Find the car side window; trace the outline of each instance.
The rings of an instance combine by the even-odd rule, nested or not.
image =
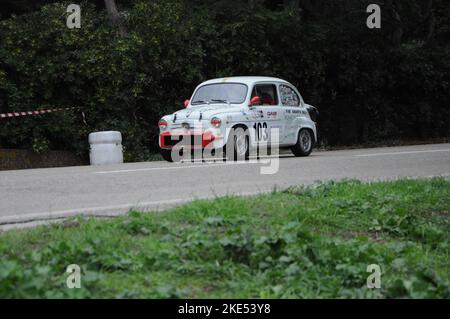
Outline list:
[[[256,97],[254,96],[259,96],[261,100],[261,104],[259,105],[278,105],[278,96],[276,86],[275,84],[256,84],[253,89],[251,98]]]
[[[300,104],[300,98],[294,89],[293,89],[289,86],[285,85],[281,85],[279,86],[280,92],[281,101],[284,107],[285,106],[299,106]]]

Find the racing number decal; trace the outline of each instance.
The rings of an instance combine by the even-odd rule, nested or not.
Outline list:
[[[269,137],[269,131],[268,126],[266,122],[256,122],[253,126],[253,127],[255,130],[255,141],[258,142],[263,141],[267,141]]]

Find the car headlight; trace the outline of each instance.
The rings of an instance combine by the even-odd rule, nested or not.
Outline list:
[[[168,125],[167,121],[163,119],[161,119],[158,123],[158,125],[161,131],[163,131],[167,129]]]
[[[213,117],[211,120],[211,124],[212,126],[217,128],[220,127],[222,122],[221,119],[217,118],[218,117]]]

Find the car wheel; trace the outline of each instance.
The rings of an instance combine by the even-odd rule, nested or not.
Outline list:
[[[230,132],[227,143],[224,150],[228,159],[229,160],[236,161],[247,160],[249,157],[249,136],[246,130],[241,127],[237,127]]]
[[[161,149],[160,152],[161,156],[162,154],[163,159],[169,162],[173,162],[173,161],[171,153],[172,151],[169,149]]]
[[[314,138],[310,130],[306,129],[301,129],[298,135],[297,142],[294,146],[291,147],[292,152],[296,157],[305,156],[309,156],[312,151],[314,144]]]

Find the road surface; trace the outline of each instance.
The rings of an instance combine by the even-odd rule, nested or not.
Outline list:
[[[450,144],[426,145],[318,152],[314,152],[308,158],[298,158],[283,154],[279,161],[279,171],[272,175],[261,174],[261,168],[269,166],[267,158],[263,164],[258,162],[227,164],[219,163],[186,163],[178,164],[162,162],[152,162],[99,166],[95,167],[89,166],[8,171],[0,171],[0,225],[4,226],[53,220],[81,214],[99,216],[108,216],[126,213],[133,208],[143,211],[155,211],[196,199],[227,195],[248,195],[287,187],[292,185],[305,184],[333,179],[355,178],[363,180],[384,180],[402,177],[422,177],[439,176],[450,177]]]

